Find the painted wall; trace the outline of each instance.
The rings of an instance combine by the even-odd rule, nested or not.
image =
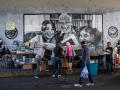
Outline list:
[[[21,13],[8,13],[2,12],[0,15],[0,30],[1,30],[0,34],[0,38],[3,39],[4,42],[6,43],[8,47],[11,47],[11,45],[13,42],[13,40],[19,40],[17,39],[22,40],[23,40],[23,14]],[[5,27],[6,23],[8,23],[9,22],[15,22],[16,23],[16,27],[18,30],[18,36],[14,39],[10,39],[6,38],[5,33],[6,28]]]
[[[10,47],[11,47],[12,42],[13,44],[13,40],[19,40],[23,41],[23,14],[26,13],[60,13],[64,12],[69,13],[101,13],[99,14],[103,13],[103,27],[104,35],[103,33],[104,47],[106,43],[106,41],[110,41],[110,39],[113,43],[114,46],[117,41],[116,40],[120,37],[114,38],[110,38],[108,35],[107,31],[110,26],[114,26],[118,28],[119,31],[120,27],[120,24],[119,26],[120,20],[120,16],[119,18],[120,12],[116,11],[116,9],[96,9],[80,8],[73,8],[59,7],[53,8],[55,7],[47,8],[48,7],[44,8],[36,8],[30,7],[32,8],[1,8],[0,11],[1,12],[0,15],[0,31],[1,29],[0,38],[1,38],[5,41],[9,48]],[[5,25],[7,22],[11,22],[11,21],[16,23],[16,26],[18,30],[18,36],[14,39],[9,39],[5,37]],[[112,11],[111,10],[113,11],[109,13],[105,13],[106,12]],[[119,33],[118,37],[120,35],[120,31]],[[114,11],[116,12],[113,12]]]
[[[106,46],[106,42],[110,41],[111,43],[112,41],[112,45],[115,46],[118,40],[119,38],[120,40],[120,12],[115,12],[113,13],[107,13],[103,14],[103,36],[104,44],[104,48]],[[115,38],[111,38],[108,34],[108,30],[110,26],[115,26],[118,30],[118,36]]]

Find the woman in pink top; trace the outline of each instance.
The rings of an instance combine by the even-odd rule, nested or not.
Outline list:
[[[69,70],[72,71],[72,67],[73,57],[73,49],[72,45],[68,42],[66,44],[66,55],[68,62]]]

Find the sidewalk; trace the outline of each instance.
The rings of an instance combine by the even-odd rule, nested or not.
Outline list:
[[[83,80],[83,84],[84,86],[80,88],[81,87],[74,87],[74,84],[79,82],[78,81],[79,75],[73,76],[67,76],[66,79],[67,77],[66,81],[63,82],[55,79],[50,76],[41,77],[37,79],[32,77],[19,77],[5,78],[1,78],[0,81],[1,82],[0,86],[0,90],[120,90],[120,73],[117,73],[109,75],[107,74],[102,74],[98,75],[92,79],[94,79],[95,86],[89,86],[89,87],[85,85],[89,81],[86,79],[87,80]]]
[[[28,77],[33,76],[34,70],[30,70],[18,69],[0,69],[0,77],[26,77],[27,76]],[[74,69],[74,71],[72,72],[67,71],[67,73],[64,69],[65,74],[70,75],[68,76],[79,75],[79,69]],[[52,72],[50,71],[43,71],[45,72],[40,72],[40,76],[51,76],[52,74]],[[105,73],[105,69],[102,69],[98,71],[98,74],[104,74]],[[115,68],[114,71],[115,73],[119,73],[120,71],[120,69],[119,68]]]
[[[18,69],[4,69],[0,70],[0,77],[24,77],[29,76],[27,77],[33,76],[34,70],[30,70]],[[75,69],[73,72],[69,72],[64,70],[64,73],[68,75],[78,75],[79,73],[79,69]],[[52,71],[43,71],[38,74],[41,76],[51,76],[52,75]]]

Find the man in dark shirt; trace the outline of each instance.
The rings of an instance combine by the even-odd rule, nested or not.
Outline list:
[[[107,72],[112,72],[113,70],[113,62],[112,57],[113,51],[113,47],[111,47],[111,42],[107,42],[106,53],[106,62]]]
[[[81,43],[82,49],[81,54],[82,52],[81,63],[80,68],[80,72],[79,83],[78,84],[74,84],[74,86],[78,87],[82,87],[83,85],[82,86],[82,81],[83,77],[81,77],[82,70],[83,70],[85,66],[87,67],[88,71],[88,73],[89,83],[85,84],[88,86],[94,86],[93,80],[91,74],[91,73],[90,69],[91,71],[90,66],[90,55],[89,48],[86,41],[82,41]]]
[[[53,73],[52,77],[57,77],[55,76],[60,77],[61,75],[61,57],[63,56],[62,51],[63,53],[63,50],[60,44],[58,43],[54,49],[53,48],[54,58],[54,62]]]

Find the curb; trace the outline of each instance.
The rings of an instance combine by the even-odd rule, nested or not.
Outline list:
[[[21,71],[19,72],[1,72],[0,74],[0,78],[5,78],[18,77],[30,77],[34,76],[34,72],[32,71],[27,72],[29,71]],[[52,72],[40,72],[39,76],[51,76],[52,74]],[[70,72],[68,72],[65,74],[70,76],[75,75],[79,75],[79,73],[77,72],[72,72],[74,73]]]
[[[30,77],[34,76],[34,71],[32,70],[28,71],[9,71],[5,72],[4,70],[4,72],[0,72],[0,78],[5,78],[18,77]],[[66,72],[65,74],[69,76],[79,75],[79,69],[77,70],[72,71],[74,72]],[[51,76],[52,74],[52,72],[50,71],[46,72],[48,71],[43,71],[41,72],[40,72],[39,76]],[[100,69],[102,70],[98,70],[98,74],[102,74],[103,72],[103,74],[107,72],[106,71],[105,69]],[[114,68],[114,73],[119,72],[120,72],[120,71],[117,67],[115,70]]]

